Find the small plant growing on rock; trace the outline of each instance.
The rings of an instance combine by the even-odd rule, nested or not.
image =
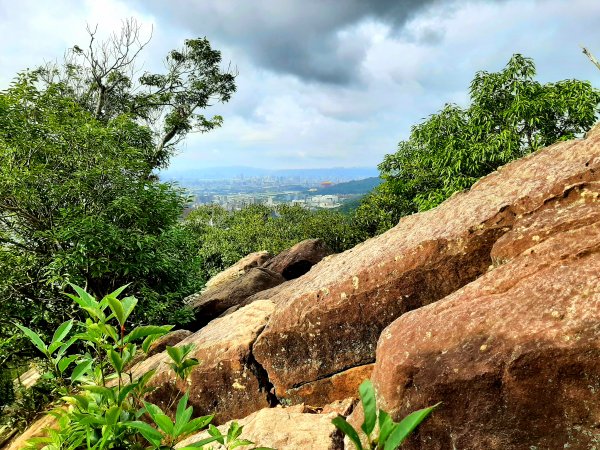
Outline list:
[[[377,411],[374,387],[370,380],[366,380],[359,386],[359,392],[363,408],[364,418],[361,429],[366,437],[366,441],[367,447],[364,447],[359,436],[359,430],[354,429],[343,417],[339,416],[333,419],[332,423],[350,439],[357,450],[396,450],[417,426],[428,417],[431,413],[439,404],[413,412],[398,423],[394,422],[388,413],[380,409]],[[378,431],[377,436],[371,437],[377,426],[378,424]]]
[[[146,353],[152,341],[171,330],[172,326],[139,326],[126,333],[126,323],[137,303],[135,297],[118,298],[125,287],[120,288],[98,301],[79,286],[71,285],[78,295],[69,295],[88,315],[84,323],[71,320],[60,325],[49,344],[44,343],[40,336],[25,326],[17,325],[21,330],[46,357],[51,362],[52,376],[61,381],[61,405],[51,413],[57,419],[58,429],[48,431],[48,436],[27,441],[30,449],[42,448],[46,450],[113,449],[125,448],[170,450],[182,439],[206,427],[214,416],[192,418],[193,408],[187,406],[188,393],[179,400],[174,421],[157,406],[143,400],[145,395],[152,390],[147,384],[155,372],[151,370],[136,380],[128,370],[137,352],[137,341],[143,340],[142,348]],[[199,362],[193,358],[186,358],[194,346],[187,345],[180,347],[171,347],[167,350],[173,361],[171,366],[180,378],[187,378],[192,367]],[[199,448],[208,443],[222,440],[221,436],[213,435],[195,444],[190,448]],[[75,342],[79,342],[80,353],[67,356],[67,351]],[[72,371],[68,371],[70,364],[76,364]],[[72,329],[77,331],[69,338]]]

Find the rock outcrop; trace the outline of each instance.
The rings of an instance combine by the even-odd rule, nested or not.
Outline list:
[[[261,266],[267,262],[272,256],[266,251],[258,251],[250,254],[241,259],[232,266],[220,272],[207,281],[204,291],[207,291],[211,289],[230,282],[233,281],[246,273],[252,268]]]
[[[499,241],[492,251],[503,264],[439,302],[404,315],[385,330],[380,338],[373,378],[383,407],[397,418],[412,410],[441,401],[445,402],[432,419],[426,422],[407,447],[414,449],[446,449],[453,448],[514,450],[529,448],[550,448],[590,449],[599,446],[600,403],[596,397],[600,386],[600,184],[583,182],[565,190],[565,194],[548,201],[537,210],[518,219],[512,231]]]
[[[170,361],[166,353],[157,354],[134,368],[134,376],[138,376],[152,369],[158,369],[149,384],[157,388],[146,399],[167,411],[174,412],[174,400],[188,390],[190,394],[189,404],[194,406],[195,415],[215,414],[214,423],[221,423],[234,418],[242,418],[260,409],[275,405],[270,392],[271,388],[266,374],[254,360],[252,353],[252,346],[257,336],[264,327],[275,306],[271,301],[257,301],[235,313],[213,321],[207,326],[180,342],[179,346],[192,343],[196,346],[190,356],[198,359],[201,363],[194,367],[187,381],[178,380],[167,363]]]
[[[253,268],[241,276],[233,280],[219,285],[210,289],[198,296],[190,299],[189,304],[194,312],[195,318],[193,325],[195,329],[199,329],[230,308],[238,305],[243,301],[252,295],[265,290],[276,286],[284,282],[285,278],[281,275],[266,268],[259,267]]]
[[[332,252],[324,241],[320,239],[309,239],[300,242],[289,249],[282,252],[265,263],[262,267],[271,270],[280,274],[287,280],[295,279],[307,273],[311,267],[319,262],[325,257],[331,254]]]
[[[157,339],[149,348],[147,356],[150,357],[162,352],[166,349],[167,346],[174,346],[186,338],[194,334],[190,331],[181,329],[170,332],[163,336]]]
[[[346,403],[346,408],[330,408],[328,412],[317,414],[307,411],[304,405],[298,405],[288,408],[263,409],[237,422],[243,427],[241,438],[250,440],[262,446],[280,450],[296,450],[300,449],[323,450],[339,450],[343,449],[342,434],[330,423],[338,414],[348,410]],[[194,443],[209,436],[207,432],[203,432],[191,437],[178,444],[175,448],[181,448]],[[221,433],[226,434],[229,423],[219,427]],[[215,449],[224,449],[224,446],[216,446]]]
[[[512,229],[517,219],[568,193],[569,187],[577,183],[590,182],[600,177],[600,152],[599,137],[583,140],[562,142],[507,165],[476,183],[469,191],[457,194],[433,210],[403,218],[395,228],[348,251],[323,261],[301,278],[288,284],[269,299],[279,305],[254,346],[255,357],[268,373],[278,397],[283,398],[292,396],[299,401],[298,389],[307,384],[342,374],[352,368],[372,363],[375,359],[375,348],[381,331],[401,315],[441,299],[484,274],[492,263],[492,248],[501,237]]]

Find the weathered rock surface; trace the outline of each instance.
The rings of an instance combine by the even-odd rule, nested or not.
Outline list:
[[[198,296],[190,299],[188,303],[193,310],[196,318],[193,326],[198,329],[205,325],[228,309],[239,304],[247,298],[252,295],[278,285],[284,282],[285,278],[280,274],[261,267],[262,268],[253,268],[238,278],[210,289]]]
[[[161,352],[165,351],[167,346],[173,346],[185,339],[193,334],[190,330],[177,330],[170,332],[163,336],[157,339],[150,347],[147,356],[150,357]]]
[[[505,263],[441,301],[404,315],[385,329],[380,338],[373,377],[381,407],[397,419],[410,411],[441,401],[443,405],[422,426],[405,448],[412,449],[564,449],[591,449],[600,447],[600,404],[597,393],[600,389],[600,224],[597,219],[599,183],[583,184],[570,189],[532,214],[521,218],[514,227],[513,238],[500,243],[496,250]]]
[[[211,289],[230,282],[238,278],[247,272],[252,268],[261,266],[269,260],[272,256],[266,251],[261,251],[252,253],[239,260],[237,263],[212,277],[205,285],[204,291],[207,291]]]
[[[333,253],[322,239],[309,239],[300,242],[289,249],[282,252],[265,263],[262,267],[269,269],[280,274],[287,280],[295,279],[307,273],[311,268],[325,257]]]
[[[45,415],[31,424],[27,430],[20,435],[14,438],[1,447],[4,450],[19,450],[26,447],[26,443],[29,439],[47,436],[47,429],[53,429],[57,427],[57,422],[55,417],[49,415]]]
[[[433,210],[403,218],[395,228],[352,249],[321,262],[300,279],[290,282],[270,299],[279,306],[253,348],[256,359],[266,369],[279,397],[288,397],[295,388],[374,361],[377,340],[382,330],[402,314],[441,299],[484,274],[492,263],[491,249],[501,236],[510,231],[518,217],[523,216],[562,196],[572,184],[597,180],[600,176],[600,136],[587,139],[560,143],[507,165],[476,183],[468,192],[457,194]],[[461,328],[460,322],[452,322],[454,327]]]
[[[148,397],[148,400],[166,410],[175,407],[171,400],[178,397],[189,390],[190,396],[189,403],[194,406],[195,415],[216,414],[214,422],[218,424],[231,419],[244,417],[255,411],[272,405],[268,380],[262,369],[254,360],[252,353],[252,346],[257,336],[264,327],[275,306],[269,301],[258,301],[228,316],[213,321],[205,327],[182,341],[178,345],[193,343],[196,349],[188,356],[200,359],[200,365],[194,367],[188,381],[177,380],[175,374],[167,364],[169,359],[165,352],[150,358],[134,369],[134,376],[138,376],[153,368],[157,368],[157,373],[150,381],[150,385],[157,387]]]
[[[297,450],[301,449],[320,450],[342,450],[342,436],[332,424],[331,420],[337,416],[338,412],[334,410],[324,414],[306,413],[302,404],[287,408],[281,408],[263,409],[237,422],[244,427],[240,438],[249,439],[259,446],[263,446],[281,450]],[[208,437],[208,433],[204,432],[188,438],[177,445],[176,448],[181,448]],[[220,431],[225,434],[229,424],[219,427]],[[222,446],[215,446],[215,449],[226,448]]]

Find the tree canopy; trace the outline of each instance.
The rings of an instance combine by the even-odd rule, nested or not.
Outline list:
[[[366,198],[358,211],[358,218],[375,232],[382,232],[402,216],[429,209],[439,204],[453,193],[470,187],[478,179],[510,161],[560,140],[571,139],[582,134],[594,124],[600,109],[600,91],[586,81],[568,80],[543,84],[534,80],[535,67],[532,59],[515,54],[503,70],[496,72],[481,71],[476,74],[470,86],[471,104],[465,108],[452,104],[446,104],[443,109],[412,128],[409,140],[401,141],[396,152],[387,155],[378,167],[385,182]]]
[[[0,336],[11,336],[11,321],[28,322],[42,334],[73,313],[61,293],[69,281],[83,286],[99,297],[129,282],[129,292],[140,297],[143,306],[134,321],[181,324],[187,318],[181,299],[202,286],[194,237],[184,231],[179,220],[189,197],[174,185],[159,182],[153,171],[166,165],[177,143],[193,130],[206,131],[220,124],[221,117],[205,118],[203,110],[214,101],[227,101],[235,89],[235,74],[220,69],[220,52],[212,49],[206,39],[187,40],[183,49],[171,51],[166,58],[166,74],[143,73],[136,81],[132,76],[137,58],[145,44],[139,42],[139,28],[129,20],[120,33],[104,43],[96,44],[95,31],[90,33],[90,42],[86,51],[75,45],[64,65],[52,65],[19,74],[8,89],[0,92],[0,272],[4,275],[0,280]]]

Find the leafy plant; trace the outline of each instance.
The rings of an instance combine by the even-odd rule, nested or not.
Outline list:
[[[371,380],[366,380],[359,386],[359,392],[362,404],[364,415],[364,420],[361,426],[361,430],[366,438],[367,448],[363,447],[359,434],[359,430],[354,429],[343,417],[339,416],[333,419],[332,423],[349,438],[357,450],[396,450],[415,428],[429,416],[434,409],[438,407],[440,403],[433,406],[416,411],[410,414],[398,423],[394,422],[388,413],[380,409],[377,411],[375,393]],[[371,437],[377,426],[378,430],[377,436]]]

